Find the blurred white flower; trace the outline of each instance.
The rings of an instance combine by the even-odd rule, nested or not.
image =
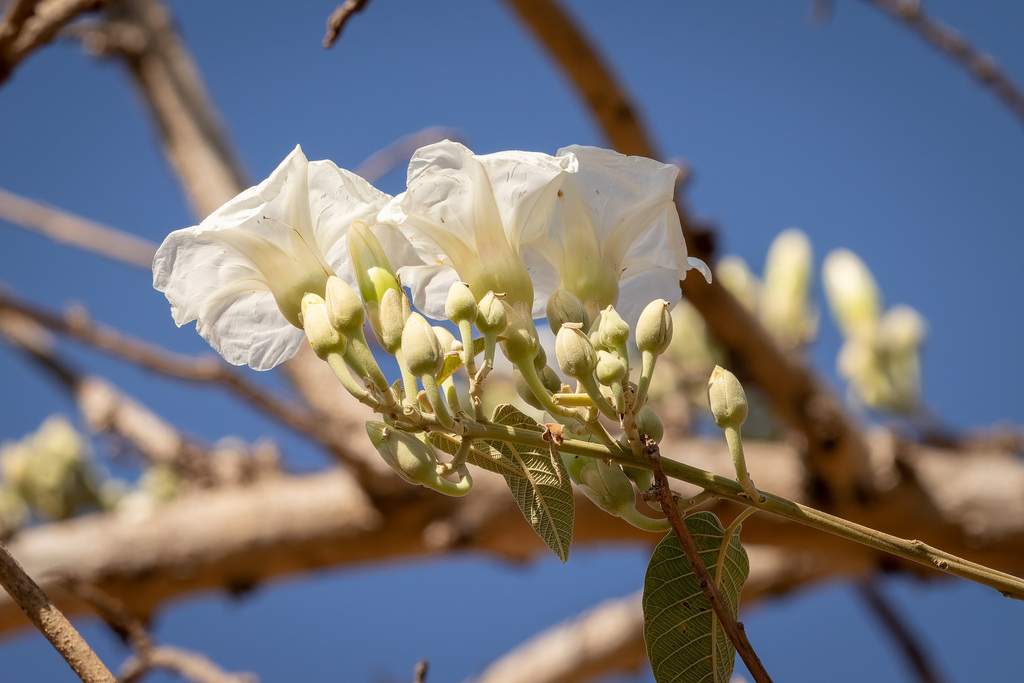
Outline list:
[[[538,289],[565,289],[576,295],[592,313],[614,304],[624,320],[634,323],[644,307],[653,300],[666,298],[672,305],[680,299],[679,282],[690,268],[698,268],[710,282],[710,271],[701,260],[688,258],[674,199],[678,167],[641,157],[623,155],[610,150],[591,147],[569,146],[558,151],[560,157],[576,157],[579,170],[565,175],[554,223],[550,230],[528,245],[528,255],[544,258],[553,266],[558,278],[557,284],[537,283]]]
[[[158,250],[153,263],[154,287],[166,294],[177,326],[196,320],[198,333],[230,363],[266,370],[294,356],[304,339],[300,318],[300,302],[305,291],[324,296],[327,277],[336,274],[354,285],[345,236],[354,219],[369,223],[391,197],[373,188],[367,181],[327,160],[308,162],[298,145],[266,180],[233,198],[197,226],[170,233]]]
[[[534,283],[521,257],[522,246],[544,240],[551,226],[556,198],[566,172],[575,170],[574,156],[553,157],[542,153],[510,151],[478,156],[463,145],[447,140],[419,149],[410,160],[406,193],[399,195],[379,214],[378,221],[397,227],[415,252],[402,256],[391,254],[392,263],[403,265],[397,269],[403,284],[411,289],[415,306],[430,318],[443,319],[445,299],[452,284],[459,280],[467,283],[478,301],[489,291],[505,294],[505,302],[520,302],[532,308],[534,317],[543,317],[546,299],[535,301]]]

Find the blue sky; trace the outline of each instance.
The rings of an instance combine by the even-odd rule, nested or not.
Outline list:
[[[865,3],[845,0],[825,25],[809,21],[809,3],[576,2],[567,3],[630,90],[665,157],[685,159],[695,171],[689,197],[694,212],[719,224],[722,253],[738,253],[759,269],[770,240],[785,227],[798,226],[812,237],[817,264],[831,248],[849,247],[867,261],[890,303],[910,303],[928,318],[930,333],[924,364],[924,386],[933,410],[958,429],[1024,420],[1021,298],[1024,276],[1016,260],[1024,250],[1024,126],[961,69]],[[553,152],[566,144],[603,144],[585,109],[503,4],[490,0],[432,3],[378,0],[351,22],[333,51],[319,47],[330,3],[279,3],[259,7],[236,0],[169,3],[252,179],[263,179],[298,142],[310,159],[329,158],[348,169],[401,135],[435,124],[458,129],[476,152],[519,149]],[[645,550],[578,550],[565,568],[547,557],[520,568],[475,556],[411,567],[355,568],[261,589],[242,602],[212,595],[171,605],[156,623],[159,640],[203,650],[228,668],[256,670],[267,680],[408,680],[419,657],[432,660],[434,682],[460,680],[543,626],[641,585]],[[143,109],[117,65],[88,59],[72,44],[59,44],[33,56],[0,91],[0,187],[155,240],[195,222],[160,154]],[[69,249],[0,222],[0,283],[26,298],[55,308],[82,301],[95,318],[184,353],[208,350],[193,330],[175,328],[163,296],[151,289],[150,274]],[[778,681],[907,681],[909,677],[850,591],[838,584],[763,605],[743,616],[753,643]],[[897,579],[886,586],[954,680],[1006,680],[1019,670],[1015,651],[1024,635],[1021,608],[988,590],[946,580],[919,585]],[[313,468],[326,462],[299,437],[269,428],[257,415],[229,404],[223,395],[153,378],[71,345],[69,354],[204,438],[274,436],[298,468]],[[1019,82],[1024,81],[1024,4],[928,2],[931,14],[956,26]],[[19,438],[52,412],[72,410],[63,393],[0,345],[0,439]],[[38,680],[75,680],[40,639],[26,635],[0,644],[0,669],[24,673],[39,665]],[[426,587],[441,579],[464,585],[471,606],[436,616]],[[831,383],[839,339],[826,318],[812,357]],[[113,663],[124,654],[97,626],[85,632]],[[398,170],[379,184],[387,192],[401,191],[404,173]]]

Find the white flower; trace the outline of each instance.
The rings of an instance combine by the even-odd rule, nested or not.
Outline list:
[[[308,162],[298,145],[266,180],[233,198],[197,226],[170,233],[158,250],[153,263],[154,287],[166,294],[177,326],[196,320],[198,333],[227,360],[235,365],[247,364],[257,370],[266,370],[292,357],[304,341],[300,317],[302,295],[308,291],[323,296],[328,276],[337,275],[354,285],[345,236],[354,219],[372,223],[375,214],[391,199],[363,179],[326,161]]]
[[[410,163],[407,190],[381,212],[378,221],[396,226],[414,250],[411,261],[392,256],[392,262],[406,264],[398,269],[403,284],[411,289],[416,307],[430,317],[443,320],[446,295],[455,280],[466,282],[478,301],[489,291],[505,294],[507,303],[521,302],[532,308],[534,317],[543,317],[546,299],[534,299],[534,284],[519,251],[524,245],[542,243],[549,234],[558,191],[566,172],[575,170],[575,158],[570,155],[558,157],[538,153],[511,151],[478,156],[459,143],[444,141],[417,150]]]
[[[530,244],[529,256],[545,258],[559,275],[556,287],[572,292],[592,310],[599,310],[614,304],[624,319],[635,322],[640,312],[650,301],[663,298],[673,304],[680,299],[679,282],[690,268],[698,268],[710,282],[710,272],[702,261],[688,257],[673,196],[678,170],[675,166],[594,147],[570,146],[558,151],[559,156],[574,156],[578,161],[578,172],[567,174],[560,193],[559,209],[547,240]]]

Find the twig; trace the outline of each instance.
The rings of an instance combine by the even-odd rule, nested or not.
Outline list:
[[[462,143],[464,137],[459,131],[442,127],[429,127],[399,138],[367,158],[356,168],[354,172],[372,184],[388,173],[400,164],[407,162],[414,152],[421,147],[446,139]]]
[[[974,79],[984,86],[991,88],[1003,104],[1024,124],[1024,93],[999,66],[992,56],[981,52],[951,27],[926,15],[919,0],[864,0],[905,25],[934,47],[962,65]]]
[[[698,549],[682,518],[662,467],[658,443],[649,437],[644,437],[644,451],[650,462],[654,475],[654,490],[658,492],[663,511],[669,520],[689,563],[697,575],[701,589],[708,600],[723,629],[753,677],[756,683],[771,683],[771,679],[749,642],[742,624],[735,619],[719,590],[715,581],[701,559]]]
[[[4,39],[0,43],[0,85],[8,78],[15,67],[31,53],[54,39],[63,27],[83,13],[97,10],[114,0],[42,0],[38,2],[15,2],[4,19],[5,23],[0,32]]]
[[[25,614],[61,655],[84,683],[115,683],[114,677],[79,633],[8,551],[7,546],[0,542],[0,584],[17,603]]]
[[[232,674],[224,671],[213,662],[201,654],[171,646],[153,646],[145,658],[135,657],[125,663],[119,673],[119,683],[135,683],[147,672],[152,669],[164,669],[176,672],[183,677],[196,683],[255,683],[259,680],[254,674]]]
[[[147,269],[151,269],[156,244],[142,238],[19,196],[0,188],[0,219],[44,235],[56,241],[71,245],[127,264]]]
[[[413,683],[425,683],[426,681],[429,665],[428,660],[424,659],[418,662],[414,669],[414,679]]]
[[[356,14],[364,10],[370,0],[347,0],[343,4],[338,6],[332,13],[327,21],[327,32],[322,43],[324,48],[331,48],[337,40],[348,21]]]
[[[923,648],[898,614],[881,593],[873,579],[867,579],[856,584],[858,593],[890,634],[904,657],[913,669],[921,683],[942,683],[946,680],[935,669],[926,655]]]

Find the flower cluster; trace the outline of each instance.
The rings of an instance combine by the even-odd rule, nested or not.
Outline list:
[[[415,307],[426,317],[441,319],[452,283],[465,282],[476,303],[492,292],[525,318],[543,318],[553,292],[568,291],[582,302],[591,318],[612,304],[627,322],[635,322],[643,306],[654,299],[679,300],[679,281],[691,267],[711,277],[704,263],[687,257],[673,200],[676,167],[597,148],[572,146],[554,155],[516,151],[477,156],[461,144],[445,141],[419,149],[410,161],[407,191],[391,198],[360,177],[327,161],[308,161],[298,146],[264,182],[236,196],[198,225],[169,234],[154,259],[154,286],[167,295],[177,325],[197,320],[197,330],[227,361],[264,371],[292,357],[303,341],[303,295],[328,296],[328,281],[335,275],[361,294],[375,331],[379,332],[386,291],[409,287]]]

